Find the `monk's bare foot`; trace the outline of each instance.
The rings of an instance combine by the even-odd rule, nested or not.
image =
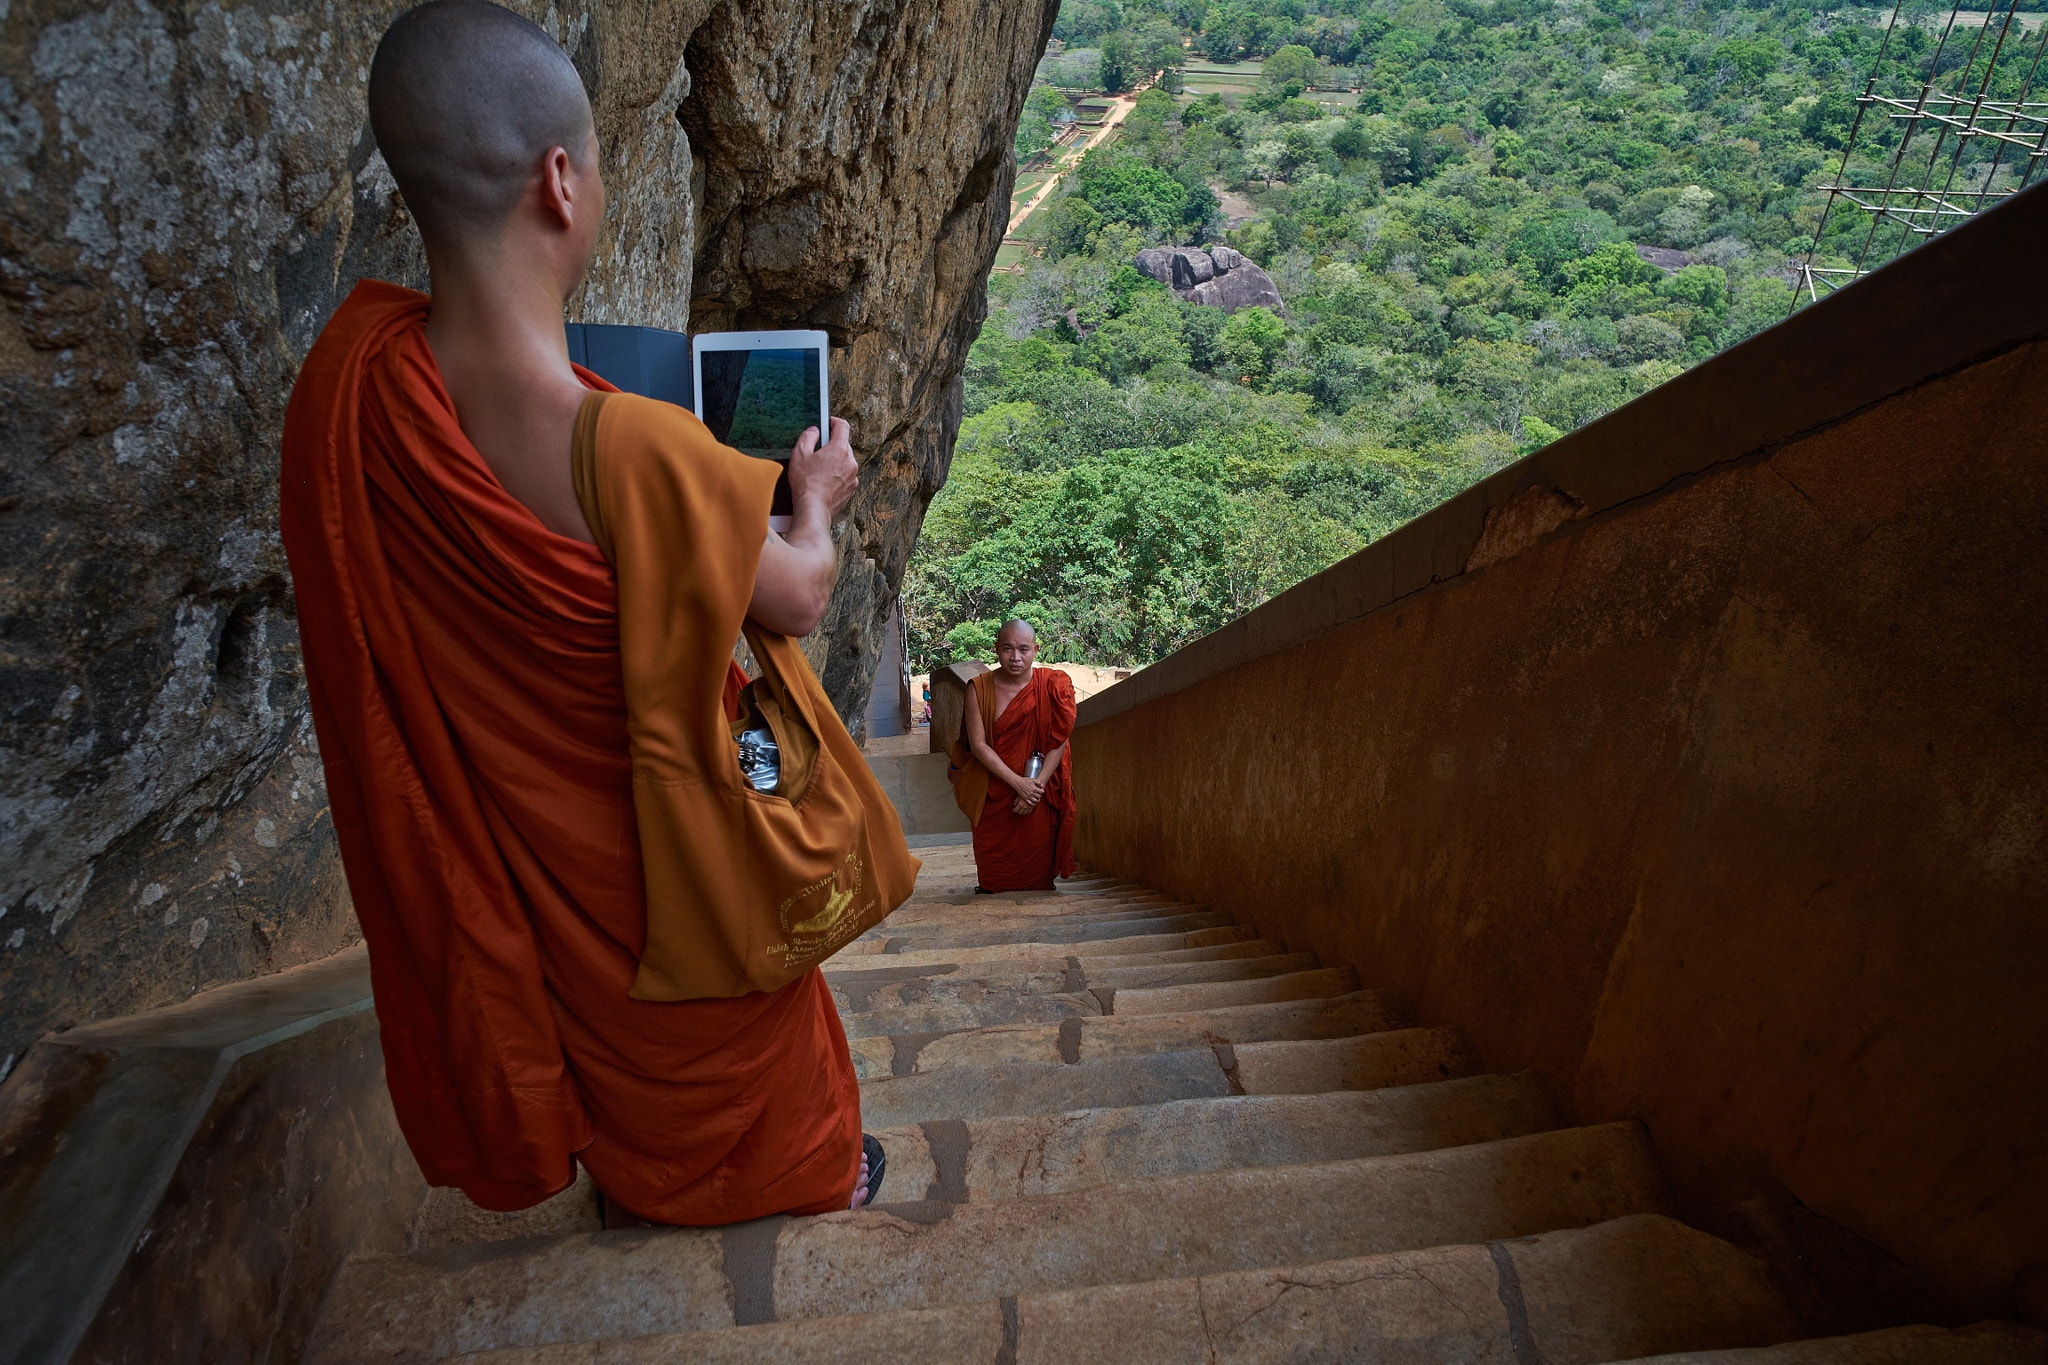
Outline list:
[[[859,1177],[849,1205],[852,1210],[871,1203],[886,1178],[887,1163],[885,1150],[880,1142],[870,1134],[862,1134],[862,1154]]]

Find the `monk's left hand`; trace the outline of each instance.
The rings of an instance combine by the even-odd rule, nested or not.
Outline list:
[[[1020,795],[1013,800],[1013,813],[1019,815],[1029,814],[1039,802],[1039,797],[1028,797]]]

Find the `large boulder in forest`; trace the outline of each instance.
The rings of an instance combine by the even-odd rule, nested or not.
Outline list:
[[[1180,249],[1173,252],[1173,287],[1182,290],[1190,289],[1213,278],[1217,268],[1208,253],[1198,250]]]
[[[290,382],[320,325],[360,277],[426,284],[419,242],[367,129],[363,78],[378,36],[406,0],[250,0],[229,8],[52,0],[0,10],[0,289],[12,341],[0,354],[7,459],[0,473],[0,607],[7,657],[0,751],[0,951],[6,963],[0,1058],[49,1028],[183,998],[194,989],[319,957],[354,937],[307,714],[292,595],[277,532],[277,443]],[[862,473],[827,622],[807,646],[841,712],[860,724],[886,617],[930,498],[943,481],[962,408],[961,369],[986,308],[982,285],[1005,230],[1015,124],[1057,8],[1055,0],[993,6],[967,1],[731,0],[508,0],[564,43],[593,97],[611,206],[593,270],[570,317],[682,329],[816,327],[832,334],[835,403],[853,423]]]
[[[1140,273],[1172,288],[1174,275],[1173,266],[1175,249],[1168,247],[1156,247],[1139,250],[1133,259],[1133,265]]]
[[[1233,248],[1214,246],[1204,249],[1157,247],[1139,251],[1133,259],[1134,269],[1171,287],[1182,299],[1201,305],[1218,307],[1231,312],[1244,307],[1262,306],[1281,312],[1285,308],[1276,286],[1265,272]]]
[[[1277,312],[1284,311],[1284,303],[1273,281],[1260,267],[1247,262],[1187,291],[1183,296],[1199,304],[1221,308],[1230,313],[1251,306],[1262,306]]]

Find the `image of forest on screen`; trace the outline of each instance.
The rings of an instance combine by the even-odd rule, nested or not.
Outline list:
[[[705,392],[704,417],[714,436],[727,444],[755,457],[786,460],[803,431],[819,424],[820,354],[812,348],[765,349],[708,351],[700,355],[701,375]]]

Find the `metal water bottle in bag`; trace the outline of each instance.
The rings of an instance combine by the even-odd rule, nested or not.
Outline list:
[[[740,766],[749,784],[759,792],[774,793],[780,781],[780,761],[779,748],[770,729],[764,726],[742,732],[737,738]]]

